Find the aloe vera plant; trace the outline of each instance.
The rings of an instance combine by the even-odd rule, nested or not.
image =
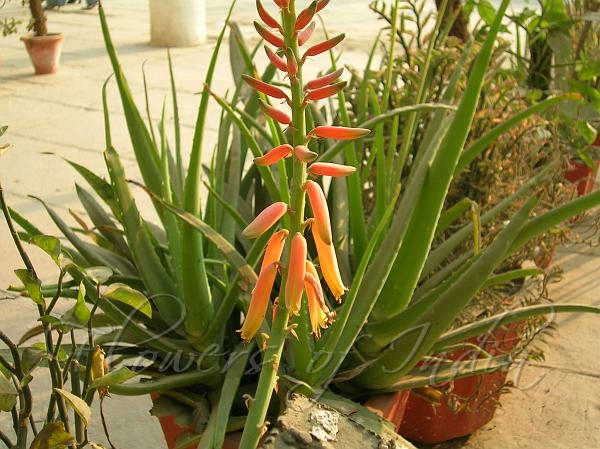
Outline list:
[[[488,221],[517,203],[520,209],[501,233],[477,254],[466,253],[460,263],[425,290],[416,288],[423,273],[435,268],[473,232],[467,225],[431,250],[437,228],[447,217],[442,212],[452,179],[502,130],[496,130],[465,149],[495,42],[509,1],[503,1],[469,72],[462,59],[438,103],[424,103],[421,96],[414,105],[390,109],[386,101],[372,117],[351,114],[346,107],[343,74],[332,51],[343,39],[343,34],[312,44],[316,14],[330,3],[326,0],[313,1],[302,9],[295,0],[276,0],[277,18],[260,0],[256,1],[261,22],[254,27],[266,44],[270,65],[261,76],[252,61],[255,50],[249,50],[236,27],[232,26],[230,45],[237,81],[235,90],[227,100],[213,91],[211,85],[219,52],[233,7],[219,36],[202,91],[189,162],[184,164],[178,119],[174,69],[170,66],[175,123],[175,145],[168,142],[163,114],[156,134],[153,123],[147,123],[134,101],[111,40],[103,7],[99,8],[102,27],[131,140],[143,180],[139,186],[150,196],[160,221],[158,226],[149,223],[139,210],[120,159],[118,149],[113,147],[108,111],[105,115],[108,182],[78,164],[71,163],[95,192],[95,196],[78,186],[78,193],[93,225],[87,233],[96,243],[85,241],[48,207],[48,212],[69,242],[63,246],[76,266],[67,273],[86,287],[86,300],[98,307],[108,323],[119,327],[94,339],[110,354],[152,356],[150,365],[132,375],[112,377],[104,383],[112,394],[135,395],[163,392],[193,408],[207,402],[210,414],[203,432],[180,443],[184,447],[196,441],[204,448],[221,448],[227,431],[245,424],[241,448],[255,448],[264,431],[270,406],[279,413],[273,394],[281,396],[294,389],[313,396],[331,390],[357,399],[365,392],[390,391],[430,384],[432,376],[442,379],[495,370],[510,363],[510,357],[492,357],[454,372],[449,366],[432,373],[416,373],[414,367],[424,357],[503,324],[554,311],[600,313],[600,308],[582,305],[541,306],[508,311],[499,316],[449,331],[450,324],[475,294],[491,281],[496,267],[530,239],[561,222],[600,204],[600,192],[584,197],[539,216],[530,216],[536,201],[530,194],[535,178],[480,217]],[[374,214],[367,216],[363,203],[361,179],[371,167],[358,164],[357,152],[367,138],[373,141],[377,202]],[[210,98],[222,107],[218,142],[209,167],[202,164],[204,130]],[[139,303],[119,304],[104,300],[106,292],[123,285],[147,299],[153,313],[143,314]],[[331,57],[322,76],[305,82],[303,66]],[[110,266],[112,274],[102,279],[102,289],[95,288],[84,268]],[[399,154],[381,138],[384,125],[405,138]],[[13,211],[25,240],[44,233]],[[337,101],[339,112],[332,123],[318,101]],[[429,118],[418,147],[411,148],[418,125],[423,116]],[[245,371],[251,357],[261,361],[259,377]],[[459,103],[455,104],[457,84],[465,74],[468,80]],[[126,382],[137,374],[151,379],[141,383]],[[408,128],[399,129],[399,116],[407,117]],[[392,40],[401,24],[392,23]],[[207,199],[202,203],[201,188],[206,187]],[[175,360],[187,367],[178,371]]]

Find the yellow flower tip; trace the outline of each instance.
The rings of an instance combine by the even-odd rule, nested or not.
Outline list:
[[[306,268],[305,285],[308,301],[309,316],[311,325],[311,332],[315,339],[320,339],[321,335],[321,329],[326,329],[333,321],[336,312],[330,312],[325,302],[322,288],[318,276],[317,272],[313,264],[307,260]]]
[[[251,301],[243,325],[239,331],[243,340],[247,342],[255,336],[261,325],[265,317],[276,276],[278,272],[278,262],[273,262],[262,269],[258,277],[256,285],[252,293]]]
[[[319,259],[319,262],[324,279],[337,302],[341,302],[341,298],[347,289],[344,285],[339,269],[337,259],[333,245],[327,245],[321,238],[317,226],[312,226],[312,232]]]
[[[318,183],[308,180],[305,185],[308,196],[315,220],[314,222],[321,238],[324,243],[328,245],[332,245],[332,236],[329,212],[325,195]]]
[[[284,216],[288,209],[287,203],[282,202],[278,202],[266,207],[242,232],[242,236],[249,239],[257,238],[269,229]]]
[[[279,262],[282,253],[284,248],[285,242],[289,234],[288,230],[283,229],[274,233],[270,239],[266,247],[261,268],[261,270],[270,264],[275,262]]]
[[[304,286],[304,281],[306,270],[307,246],[305,238],[300,233],[296,233],[291,242],[287,279],[285,289],[285,299],[288,312],[295,315],[299,314]]]

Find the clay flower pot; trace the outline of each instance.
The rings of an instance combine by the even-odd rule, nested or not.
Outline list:
[[[596,175],[600,161],[595,161],[595,167],[591,168],[583,162],[578,160],[571,160],[569,163],[564,175],[565,179],[576,185],[577,191],[579,196],[584,196],[592,192],[594,187]]]
[[[64,37],[62,34],[49,34],[44,36],[38,36],[28,35],[21,37],[28,52],[36,73],[38,75],[55,73],[58,68]]]
[[[435,405],[426,399],[412,392],[408,397],[404,418],[399,428],[399,434],[413,441],[428,444],[435,444],[471,434],[489,422],[494,416],[501,390],[505,384],[507,371],[502,370],[491,373],[459,379],[452,382],[436,386],[442,390],[446,387],[450,391],[444,394],[443,399],[439,405]],[[490,334],[468,340],[483,348],[492,355],[507,353],[515,347],[519,340],[521,325],[513,324],[498,329]],[[462,349],[443,356],[448,359],[465,361],[474,358],[473,349]],[[451,401],[450,392],[463,400],[458,410],[450,407]]]
[[[409,397],[410,391],[401,391],[396,393],[382,394],[370,397],[364,404],[366,408],[393,423],[398,431],[403,420],[407,404]]]

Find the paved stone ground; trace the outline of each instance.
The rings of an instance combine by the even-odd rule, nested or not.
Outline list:
[[[27,195],[40,196],[65,217],[69,208],[80,211],[73,186],[78,177],[59,157],[40,154],[50,152],[86,165],[98,173],[105,174],[102,156],[103,134],[100,88],[110,69],[101,38],[96,13],[71,7],[49,14],[50,30],[64,32],[66,40],[60,73],[52,76],[35,77],[22,44],[13,36],[0,40],[0,124],[10,126],[4,141],[9,141],[15,146],[0,159],[0,178],[7,193],[9,203],[49,233],[55,231],[42,207]],[[600,447],[600,358],[596,340],[598,320],[590,317],[561,317],[558,333],[546,350],[546,361],[523,368],[514,391],[503,400],[504,407],[490,425],[469,439],[465,446],[471,449],[519,448],[592,449]],[[145,60],[150,87],[149,93],[153,114],[157,117],[164,97],[169,94],[166,50],[148,45],[146,0],[105,0],[108,16],[116,45],[136,99],[142,104],[143,88],[140,67]],[[222,23],[227,1],[208,0],[209,43],[195,48],[172,50],[180,98],[184,142],[190,142],[198,99],[214,38]],[[149,414],[149,398],[126,399],[116,397],[107,402],[108,421],[117,447],[142,447],[159,449],[163,447],[159,426]],[[599,250],[581,246],[563,251],[557,261],[566,269],[564,281],[553,288],[554,299],[600,305],[600,283],[597,276]],[[379,25],[362,2],[355,1],[351,7],[328,11],[326,17],[333,32],[348,30],[350,37],[342,61],[358,66],[363,66],[366,51]],[[0,300],[0,327],[15,338],[35,322],[35,310],[27,300]],[[138,176],[114,85],[109,91],[113,139],[122,156],[129,178]],[[0,227],[0,287],[16,282],[11,270],[20,265],[4,225]],[[219,62],[214,90],[222,94],[232,86],[227,49],[223,49]],[[214,143],[219,110],[213,103],[210,108],[205,155],[208,159]],[[234,17],[249,34],[254,1],[242,0]],[[53,266],[44,256],[32,250],[33,259],[45,279],[53,279]],[[35,397],[42,397],[47,384],[35,380]],[[103,442],[100,426],[91,428],[92,439]],[[0,426],[6,428],[9,424],[0,417]],[[147,206],[147,200],[140,194],[139,201]]]

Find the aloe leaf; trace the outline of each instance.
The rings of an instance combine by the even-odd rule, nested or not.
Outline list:
[[[410,371],[423,355],[427,353],[442,333],[447,330],[455,318],[485,282],[496,267],[504,258],[506,252],[510,247],[525,224],[528,216],[537,202],[536,198],[531,198],[515,215],[511,221],[478,258],[456,281],[451,284],[423,314],[418,320],[399,332],[404,331],[403,335],[382,352],[381,356],[357,378],[358,383],[366,388],[387,388]]]
[[[214,387],[218,385],[218,380],[220,376],[216,367],[209,370],[194,370],[180,374],[168,375],[155,380],[137,383],[113,385],[110,389],[110,393],[122,396],[137,396],[148,395],[154,393],[188,387],[199,384]]]
[[[446,347],[461,342],[469,338],[485,334],[505,325],[541,315],[552,315],[560,313],[585,313],[600,314],[600,307],[587,305],[565,304],[545,304],[543,305],[536,305],[510,310],[494,316],[489,317],[453,330],[442,335],[439,338],[432,347],[431,352],[434,353],[442,351]]]
[[[231,362],[227,367],[225,376],[216,408],[213,412],[215,415],[216,423],[211,442],[205,446],[200,446],[200,449],[222,449],[233,402],[235,398],[250,355],[254,348],[254,344],[246,345],[240,343],[232,353],[230,357]]]
[[[140,113],[133,99],[131,91],[121,68],[115,48],[113,44],[103,6],[99,4],[99,15],[106,49],[110,59],[115,77],[118,86],[126,121],[131,141],[141,173],[145,183],[156,193],[161,194],[161,179],[159,165],[159,157],[156,147]]]
[[[9,212],[12,220],[18,224],[21,228],[31,236],[40,235],[44,235],[44,233],[32,223],[15,210],[9,207]]]
[[[483,287],[488,288],[503,284],[519,279],[538,276],[543,274],[544,270],[537,268],[531,268],[527,269],[520,269],[512,270],[496,275],[490,277],[486,282]]]
[[[373,319],[384,319],[397,314],[405,308],[409,301],[420,277],[428,255],[447,192],[453,177],[455,168],[472,124],[478,101],[492,53],[496,37],[509,1],[503,0],[494,22],[474,64],[460,104],[442,144],[443,151],[438,152],[432,163],[429,175],[420,193],[418,202],[414,205],[415,211],[412,216],[407,234],[411,238],[404,241],[379,299],[373,312]],[[405,262],[411,260],[410,265]]]
[[[80,201],[97,230],[118,249],[120,253],[126,257],[131,256],[126,242],[122,236],[120,231],[112,220],[102,207],[97,202],[91,194],[77,184],[76,185],[76,191]]]
[[[176,163],[177,171],[177,176],[173,178],[173,182],[178,198],[183,198],[183,186],[184,170],[182,157],[181,138],[181,128],[180,121],[178,100],[175,77],[170,51],[168,48],[167,52],[169,68],[169,73],[173,111],[174,127]]]

